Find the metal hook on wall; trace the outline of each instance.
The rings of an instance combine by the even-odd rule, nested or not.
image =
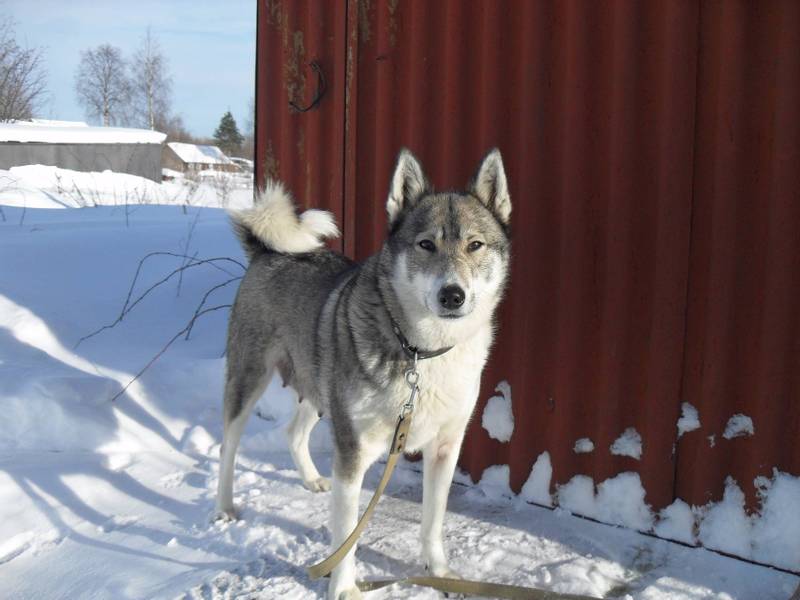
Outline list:
[[[321,67],[317,60],[314,60],[309,63],[310,68],[317,74],[317,88],[314,98],[310,104],[305,107],[301,107],[291,100],[289,100],[289,106],[299,113],[307,112],[318,106],[320,102],[327,90],[327,84]]]

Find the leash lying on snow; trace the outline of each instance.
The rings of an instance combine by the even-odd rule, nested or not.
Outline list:
[[[419,375],[416,369],[417,362],[421,357],[417,349],[409,346],[412,353],[412,366],[406,371],[405,378],[411,390],[409,399],[403,406],[394,433],[387,462],[381,479],[366,509],[351,533],[341,546],[323,561],[307,568],[308,575],[313,579],[326,576],[341,562],[353,546],[366,526],[384,490],[405,447],[419,389],[418,385]],[[445,592],[484,596],[512,600],[595,600],[588,596],[564,594],[527,587],[433,576],[411,576],[413,577],[362,581],[356,583],[360,591],[372,591],[395,584],[403,584],[423,586]],[[402,344],[405,352],[408,343],[396,327],[395,332]],[[451,348],[438,352],[429,354],[425,358],[440,355]]]

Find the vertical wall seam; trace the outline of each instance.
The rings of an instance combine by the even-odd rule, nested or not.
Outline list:
[[[702,1],[697,1],[697,24],[695,62],[695,79],[691,153],[691,159],[692,171],[690,183],[691,189],[689,202],[688,243],[686,266],[686,278],[684,300],[684,328],[682,346],[679,393],[679,410],[683,403],[687,373],[687,363],[689,328],[689,313],[693,240],[695,209],[695,196],[698,164],[696,154],[698,143],[698,111],[700,91],[700,78],[702,27]],[[675,429],[675,450],[673,456],[672,501],[677,500],[678,481],[679,473],[678,469],[679,461],[679,440],[676,426]]]

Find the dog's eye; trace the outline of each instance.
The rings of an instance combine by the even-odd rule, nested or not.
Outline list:
[[[468,251],[470,252],[474,252],[484,246],[484,242],[476,240],[471,242],[468,246]]]
[[[436,250],[436,246],[435,245],[431,240],[423,239],[418,243],[419,247],[420,247],[425,250],[430,252],[434,252]]]

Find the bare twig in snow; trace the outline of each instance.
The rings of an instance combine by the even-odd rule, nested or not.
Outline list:
[[[229,275],[233,274],[215,263],[222,262],[230,262],[240,267],[244,272],[247,268],[237,260],[227,257],[218,257],[200,260],[181,254],[169,252],[153,252],[142,258],[137,267],[136,272],[130,286],[124,303],[120,313],[115,321],[101,327],[95,331],[80,338],[75,345],[75,349],[83,342],[108,329],[112,328],[122,321],[131,310],[155,289],[168,281],[177,274],[187,269],[207,264]],[[169,256],[178,257],[183,259],[188,258],[192,261],[174,270],[149,287],[134,300],[131,299],[145,261],[154,256]]]
[[[189,225],[187,235],[184,241],[183,254],[188,255],[195,228],[201,212],[203,211],[201,207],[195,214]],[[176,293],[176,297],[179,297],[181,291],[183,275],[183,270],[180,271]],[[183,259],[181,266],[184,267],[187,263],[187,259]],[[193,255],[192,260],[197,256],[197,252]]]
[[[195,312],[195,317],[199,314],[209,296],[215,291],[228,285],[233,282],[241,280],[243,276],[238,276],[230,279],[226,281],[216,285],[209,289],[204,295],[202,299]],[[192,329],[191,325],[186,333],[185,340],[189,340]]]
[[[225,308],[231,308],[230,304],[211,307],[196,313],[185,327],[171,338],[161,349],[157,354],[152,357],[150,361],[116,394],[110,399],[111,403],[124,394],[131,385],[140,378],[142,374],[162,356],[176,340],[192,328],[196,320],[201,316],[205,314]]]

